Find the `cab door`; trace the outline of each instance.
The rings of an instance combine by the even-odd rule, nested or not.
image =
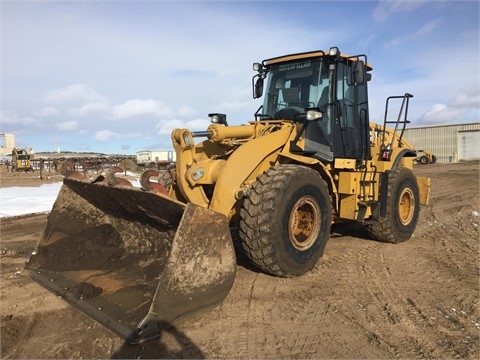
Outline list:
[[[347,59],[343,62],[338,62],[336,66],[336,76],[334,87],[335,105],[333,109],[334,115],[334,129],[333,152],[335,158],[346,158],[364,160],[370,158],[368,105],[367,82],[366,72],[362,77],[365,80],[361,83],[357,83],[360,77],[356,76],[356,72],[361,71],[365,72],[365,66],[361,66],[360,61],[353,61]]]

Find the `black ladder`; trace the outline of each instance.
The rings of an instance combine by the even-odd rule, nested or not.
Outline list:
[[[357,221],[362,222],[364,221],[366,213],[368,207],[374,207],[379,203],[375,199],[375,191],[368,191],[367,193],[367,188],[369,188],[377,182],[375,179],[377,173],[377,169],[375,165],[371,164],[371,168],[370,176],[367,176],[369,172],[367,166],[363,169],[362,174],[362,179],[360,180],[361,190],[360,194],[358,196],[358,206]]]
[[[411,122],[407,118],[409,102],[409,99],[413,97],[413,95],[409,93],[405,93],[404,95],[400,96],[391,96],[386,99],[385,113],[384,118],[384,122],[382,134],[382,146],[381,150],[382,156],[382,160],[389,161],[393,145],[393,140],[397,132],[400,131],[400,134],[398,138],[398,146],[400,146],[401,142],[406,126],[406,124]],[[403,99],[399,111],[398,116],[396,120],[388,120],[388,110],[391,99]],[[388,143],[386,141],[386,129],[388,124],[395,124],[392,139],[392,141]]]

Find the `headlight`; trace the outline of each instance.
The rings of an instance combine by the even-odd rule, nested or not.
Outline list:
[[[257,72],[260,72],[261,68],[262,70],[262,65],[259,63],[254,63],[253,66],[253,70]]]
[[[208,115],[210,118],[211,123],[216,124],[222,124],[226,126],[227,126],[226,114],[214,113],[210,113],[212,114],[208,114]]]
[[[331,47],[329,51],[329,55],[332,56],[336,56],[340,55],[340,51],[339,51],[338,47]]]

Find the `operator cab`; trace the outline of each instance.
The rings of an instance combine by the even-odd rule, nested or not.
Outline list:
[[[336,158],[348,158],[364,160],[370,157],[367,81],[371,78],[367,71],[371,69],[367,66],[366,56],[362,55],[350,57],[343,54],[335,47],[327,53],[320,51],[290,55],[264,60],[262,64],[254,63],[254,69],[259,73],[253,77],[254,98],[262,97],[263,93],[263,81],[267,78],[264,102],[256,114],[256,119],[288,120],[304,124],[300,135],[305,137],[305,143],[302,149],[293,143],[290,150],[312,156],[325,161],[332,161]]]

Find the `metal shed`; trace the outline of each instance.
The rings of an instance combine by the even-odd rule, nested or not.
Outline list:
[[[470,123],[448,125],[419,127],[406,128],[404,136],[417,150],[427,150],[433,153],[437,158],[437,162],[444,163],[450,163],[469,160],[480,159],[480,122]]]

